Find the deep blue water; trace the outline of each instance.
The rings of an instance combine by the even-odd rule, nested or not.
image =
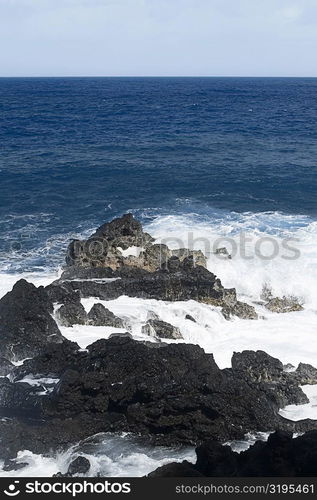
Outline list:
[[[237,212],[254,212],[273,211],[317,217],[317,79],[233,78],[30,78],[26,79],[0,79],[0,259],[5,260],[12,245],[18,252],[11,258],[23,261],[23,252],[42,249],[34,265],[45,266],[45,253],[50,245],[54,251],[66,245],[62,236],[72,232],[82,233],[122,212],[133,209],[144,218],[158,214],[204,207]]]

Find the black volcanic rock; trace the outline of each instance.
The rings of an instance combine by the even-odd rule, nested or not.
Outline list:
[[[253,307],[237,301],[235,289],[225,289],[215,275],[202,266],[195,265],[192,256],[185,258],[182,262],[178,261],[178,266],[175,271],[175,257],[173,257],[172,271],[168,267],[152,272],[143,269],[122,267],[113,273],[111,277],[117,277],[118,279],[107,282],[97,278],[75,279],[63,281],[63,276],[60,281],[55,282],[54,287],[62,286],[64,293],[66,288],[69,294],[75,291],[80,293],[81,297],[97,297],[103,300],[112,300],[124,295],[135,297],[168,301],[178,301],[195,300],[215,306],[222,306],[226,312],[225,317],[236,315],[245,318],[256,319],[257,315]],[[73,277],[76,276],[76,271],[73,267],[71,271]],[[86,276],[90,276],[90,271],[86,270]]]
[[[4,471],[8,472],[20,470],[24,468],[29,465],[27,462],[17,462],[14,460],[8,460],[4,463],[3,470]]]
[[[150,235],[144,232],[140,223],[134,218],[132,214],[125,214],[125,215],[110,222],[108,222],[99,227],[93,235],[85,241],[73,240],[70,244],[67,253],[66,263],[70,266],[87,267],[108,267],[115,269],[122,266],[125,260],[123,256],[122,251],[134,246],[143,248],[152,243],[153,239]],[[132,259],[128,258],[125,263],[138,265],[137,258]]]
[[[16,418],[4,419],[0,419],[0,433],[1,437],[0,446],[0,454],[1,460],[8,460],[16,457],[18,452],[25,449],[30,450],[36,454],[48,454],[55,450],[64,450],[68,449],[70,445],[87,438],[99,432],[107,432],[122,431],[126,426],[125,417],[121,414],[108,413],[101,416],[95,416],[86,414],[82,412],[74,418],[69,419],[51,418],[46,420],[40,419]]]
[[[56,286],[54,282],[46,287],[45,290],[49,298],[52,303],[61,304],[76,303],[80,302],[80,295],[79,291],[76,291],[67,286],[67,280],[65,284],[60,283]]]
[[[96,280],[68,281],[66,284],[62,282],[63,286],[67,286],[71,290],[78,290],[82,297],[88,297],[95,296],[105,300],[110,300],[115,299],[122,295],[144,298],[173,301],[195,299],[193,300],[204,301],[214,304],[221,303],[224,295],[224,289],[216,276],[201,266],[194,266],[192,259],[188,258],[181,263],[178,272],[170,272],[167,270],[162,270],[151,272],[136,268],[130,271],[130,275],[126,276],[125,269],[116,272],[116,276],[120,278],[114,281],[103,283]]]
[[[277,359],[269,355],[263,351],[244,351],[240,353],[234,353],[232,357],[232,371],[245,379],[257,383],[262,390],[266,392],[267,396],[275,402],[278,406],[283,407],[289,404],[303,404],[308,402],[308,399],[299,386],[299,381],[294,377],[293,373],[288,373],[284,371],[283,364]]]
[[[223,446],[220,442],[209,440],[196,448],[197,460],[195,468],[205,476],[211,474],[211,475],[228,476],[235,476],[237,469],[237,465],[236,454],[232,452],[231,448],[228,446]]]
[[[77,475],[83,475],[87,473],[90,469],[91,465],[88,459],[82,456],[79,456],[71,462],[69,466],[67,471],[67,475],[72,476],[76,474]]]
[[[281,298],[277,297],[272,297],[265,305],[266,308],[272,312],[277,313],[287,313],[292,312],[301,311],[304,309],[302,305],[296,297],[285,297]]]
[[[231,448],[214,441],[206,441],[196,449],[197,461],[195,465],[184,462],[180,464],[174,463],[168,464],[151,473],[148,477],[191,477],[195,474],[210,477],[315,477],[317,473],[317,431],[312,431],[294,439],[290,433],[280,431],[270,435],[266,443],[259,441],[246,451],[239,454],[232,451]]]
[[[164,465],[158,468],[154,472],[149,473],[147,477],[153,478],[160,477],[179,477],[177,478],[186,477],[204,477],[202,473],[199,472],[195,466],[187,461],[180,462],[182,463],[175,462]]]
[[[196,323],[196,321],[190,314],[186,314],[185,319],[189,320],[195,323]]]
[[[91,237],[92,238],[100,237],[108,241],[115,242],[116,245],[125,249],[131,246],[138,246],[143,244],[146,242],[151,242],[155,240],[152,237],[146,233],[144,233],[141,223],[134,218],[132,214],[128,213],[119,218],[117,218],[100,226]]]
[[[248,454],[238,455],[220,444],[233,439],[242,439],[247,432],[270,431],[306,432],[317,427],[316,422],[308,420],[293,422],[279,416],[279,409],[288,404],[299,404],[308,401],[299,384],[316,382],[317,370],[308,365],[300,365],[293,373],[286,372],[281,362],[262,351],[235,353],[232,359],[232,368],[220,370],[212,356],[195,345],[135,342],[128,333],[110,335],[109,340],[101,339],[84,349],[63,338],[53,318],[54,310],[59,303],[57,316],[63,325],[84,324],[102,326],[123,327],[123,322],[101,304],[96,304],[87,315],[81,303],[81,297],[98,297],[104,300],[115,299],[122,295],[168,301],[193,300],[220,307],[225,317],[237,316],[254,320],[257,316],[253,307],[238,301],[235,289],[226,289],[215,275],[205,268],[203,254],[185,249],[175,252],[162,245],[153,244],[153,240],[130,214],[102,226],[89,240],[70,245],[67,261],[69,265],[59,280],[45,288],[37,288],[23,280],[17,282],[12,291],[0,300],[0,370],[11,377],[0,378],[0,460],[13,459],[19,450],[26,449],[41,454],[63,449],[89,436],[102,432],[129,432],[145,436],[153,443],[165,445],[183,444],[198,445],[196,466],[185,462],[163,470],[163,474],[214,475],[256,475],[261,466],[268,474],[301,471],[294,455],[302,456],[307,472],[309,459],[315,460],[314,434],[297,442],[294,449],[288,434],[280,433],[270,438],[267,444],[256,444]],[[147,324],[159,337],[178,338],[180,331],[152,315]],[[125,250],[133,245],[139,247],[135,255],[126,255]],[[30,357],[20,366],[14,367],[11,362]],[[307,453],[307,445],[312,440],[312,454]],[[51,377],[54,381],[42,381]]]
[[[264,381],[265,382],[270,382],[279,379],[283,376],[284,370],[282,362],[263,351],[250,351],[246,350],[242,352],[234,353],[232,357],[232,368],[235,372],[252,380],[258,382]]]
[[[124,325],[122,320],[116,316],[109,310],[100,303],[96,303],[91,309],[88,314],[88,324],[95,326],[110,326],[116,328],[123,328]]]
[[[302,363],[300,363],[295,371],[290,373],[291,377],[292,375],[299,385],[312,385],[317,384],[317,369],[312,366],[308,364]]]
[[[36,288],[34,285],[24,280],[20,280],[14,286],[11,292],[7,293],[0,301],[0,348],[2,356],[11,361],[19,360],[30,357],[43,352],[49,343],[59,343],[63,341],[63,337],[51,315],[53,311],[53,305],[43,287]]]
[[[220,370],[211,355],[206,354],[200,347],[186,344],[163,344],[156,348],[145,343],[137,342],[126,336],[116,336],[106,340],[99,340],[83,351],[77,349],[72,343],[52,348],[49,353],[27,361],[12,372],[12,378],[16,380],[30,373],[36,373],[40,376],[53,376],[61,378],[52,393],[40,399],[32,389],[24,388],[25,394],[14,398],[14,404],[9,402],[12,392],[19,383],[7,385],[7,405],[13,416],[17,414],[15,407],[31,414],[34,404],[34,414],[44,421],[48,419],[75,420],[82,414],[91,421],[90,428],[92,434],[100,431],[100,420],[110,414],[119,414],[124,419],[119,421],[121,430],[152,436],[157,443],[166,444],[184,443],[189,444],[198,443],[212,436],[219,441],[242,438],[247,431],[268,431],[276,429],[305,430],[314,426],[308,422],[290,422],[279,416],[278,411],[281,406],[290,402],[302,402],[304,395],[291,378],[287,386],[287,373],[280,377],[279,364],[272,358],[262,353],[247,352],[234,356],[232,369]],[[258,372],[262,374],[261,362],[268,375],[259,379]],[[257,369],[257,358],[260,364]],[[97,428],[93,427],[96,420]]]
[[[0,380],[0,415],[4,417],[30,417],[32,418],[40,416],[41,412],[41,402],[40,398],[36,397],[36,388],[26,383],[11,383],[6,377],[1,379]]]
[[[75,325],[84,325],[88,323],[88,319],[87,314],[83,306],[80,302],[67,302],[66,304],[61,306],[56,312],[56,316],[58,320],[61,325],[67,327],[71,327]]]
[[[226,319],[230,319],[232,316],[236,316],[242,319],[258,319],[258,316],[253,306],[250,305],[246,303],[239,301],[235,301],[237,302],[232,305],[228,306],[229,305],[225,305],[222,309],[222,313],[223,315]]]
[[[0,357],[0,376],[6,376],[14,369],[14,365],[8,360],[6,358]]]
[[[181,339],[183,338],[179,329],[168,323],[158,319],[149,319],[146,324],[142,328],[142,333],[146,335],[152,336],[156,336],[160,338],[173,339]]]
[[[222,307],[223,316],[228,320],[232,316],[237,316],[244,319],[257,319],[257,314],[253,306],[238,301],[235,289],[225,289],[215,275],[206,269],[206,258],[201,251],[183,248],[176,250],[171,250],[164,244],[155,244],[152,237],[143,231],[141,224],[129,213],[122,217],[105,224],[98,229],[91,237],[83,241],[72,241],[68,250],[66,262],[68,267],[58,282],[48,287],[48,292],[56,297],[70,294],[74,291],[79,292],[82,297],[94,296],[104,300],[111,300],[123,295],[134,297],[171,301],[188,300],[192,299],[212,305]],[[133,255],[127,255],[123,252],[130,247],[137,247],[140,253]],[[61,285],[61,292],[55,287]],[[109,278],[120,278],[115,280],[109,280]]]
[[[188,256],[192,256],[196,264],[206,266],[206,258],[201,251],[185,249],[171,250],[164,244],[155,244],[154,239],[148,233],[144,232],[141,223],[134,218],[132,214],[126,214],[121,217],[106,223],[99,227],[95,233],[86,240],[74,240],[70,243],[67,254],[66,262],[68,266],[80,268],[108,268],[115,270],[124,266],[140,268],[147,270],[151,272],[159,270],[169,262],[171,268],[177,260],[182,261]],[[139,250],[135,253],[129,254],[126,249],[135,247]],[[172,260],[174,256],[176,261]]]
[[[220,442],[236,439],[242,439],[245,433],[281,429],[297,432],[303,432],[316,427],[316,423],[311,421],[292,422],[280,417],[278,413],[281,403],[302,402],[303,394],[291,377],[289,387],[286,382],[288,374],[281,375],[278,360],[250,351],[234,357],[232,369],[220,370],[211,355],[205,353],[200,347],[187,344],[156,344],[156,348],[146,343],[137,342],[126,336],[114,336],[107,340],[99,340],[83,351],[70,342],[59,346],[50,346],[50,351],[26,362],[11,373],[12,380],[17,380],[30,373],[36,373],[38,377],[53,376],[60,378],[52,393],[42,396],[38,389],[19,382],[12,383],[4,378],[0,389],[1,402],[0,416],[10,416],[13,420],[5,423],[0,421],[0,432],[17,432],[17,442],[6,436],[0,443],[0,457],[11,458],[14,450],[25,449],[40,453],[68,445],[99,432],[114,431],[125,431],[149,436],[154,443],[163,445],[182,444],[197,444],[211,438]],[[36,432],[43,443],[33,443],[32,436],[36,436]],[[31,427],[24,419],[33,418]],[[259,368],[255,365],[259,359]]]
[[[86,356],[85,352],[80,351],[79,345],[66,339],[60,344],[48,344],[45,352],[34,358],[25,360],[23,365],[14,368],[10,375],[11,380],[18,381],[31,374],[38,375],[45,378],[59,378],[67,368],[71,368],[81,362],[82,358]]]

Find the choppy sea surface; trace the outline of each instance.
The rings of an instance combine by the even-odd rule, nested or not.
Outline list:
[[[220,367],[230,366],[231,352],[246,349],[262,349],[286,363],[307,362],[317,366],[317,79],[269,78],[49,78],[9,79],[2,78],[0,86],[0,296],[11,289],[15,281],[23,276],[38,284],[50,283],[58,274],[64,262],[65,251],[70,238],[86,236],[104,222],[129,211],[135,214],[158,241],[167,241],[170,246],[192,246],[208,253],[208,268],[228,287],[235,287],[241,299],[253,304],[264,319],[256,322],[243,320],[226,321],[218,310],[193,301],[173,304],[122,297],[106,305],[117,314],[129,318],[137,339],[141,334],[141,327],[149,311],[156,311],[162,319],[180,327],[186,342],[196,343],[213,354]],[[166,460],[165,450],[142,449],[130,438],[114,436],[109,441],[119,447],[131,447],[121,455],[127,458],[141,453],[139,468],[143,474]],[[263,286],[269,287],[274,295],[296,296],[304,306],[304,311],[278,315],[265,310],[259,302]],[[111,333],[87,327],[78,327],[62,332],[83,347],[99,337]],[[99,471],[122,475],[124,468],[134,474],[128,462],[113,458],[103,440],[98,449],[104,449],[110,462],[99,462]],[[44,457],[31,457],[30,473],[41,463],[44,471],[55,471],[64,459],[60,456],[44,463]],[[214,246],[226,246],[233,256],[232,260],[217,258],[212,252]],[[190,457],[192,450],[170,451],[171,459]],[[287,415],[305,415],[305,409],[285,409]],[[195,317],[196,323],[183,320],[186,311]],[[92,306],[91,298],[84,306]],[[306,408],[312,416],[311,405]]]

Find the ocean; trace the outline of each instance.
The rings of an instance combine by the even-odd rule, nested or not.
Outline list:
[[[115,314],[129,316],[137,339],[148,311],[155,311],[162,319],[180,327],[186,342],[199,344],[208,352],[212,352],[220,367],[230,366],[231,352],[246,349],[261,349],[287,363],[307,362],[317,366],[317,101],[317,79],[305,78],[1,78],[0,83],[0,295],[5,294],[22,275],[36,284],[48,284],[60,274],[69,240],[76,237],[86,237],[99,225],[127,212],[132,212],[158,241],[168,241],[172,247],[193,241],[195,248],[208,249],[208,268],[218,276],[226,287],[235,287],[241,300],[252,303],[263,320],[255,321],[236,319],[227,322],[216,308],[194,302],[167,303],[123,297],[106,304]],[[143,474],[177,454],[181,458],[193,456],[193,450],[151,450],[121,436],[112,436],[110,442],[131,451],[123,453],[127,461],[112,456],[108,445],[98,445],[104,458],[95,460],[95,472]],[[270,313],[259,303],[263,287],[269,287],[274,296],[294,296],[304,305],[304,311],[282,314]],[[63,328],[63,334],[84,347],[106,333],[96,327]],[[30,457],[29,476],[36,466],[42,473],[57,472],[70,455],[55,458]],[[215,243],[224,245],[232,255],[232,259],[221,259],[210,251]],[[198,323],[184,322],[184,310],[192,315]],[[317,418],[316,406],[309,405],[309,416]],[[91,307],[93,299],[87,299],[84,307]],[[304,407],[295,414],[306,415]],[[140,469],[133,465],[137,455]],[[105,470],[105,455],[109,459]]]

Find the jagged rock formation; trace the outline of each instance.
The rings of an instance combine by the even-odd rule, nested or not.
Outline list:
[[[160,338],[170,339],[174,339],[174,340],[183,338],[179,329],[179,328],[173,326],[166,322],[156,319],[150,319],[142,328],[142,333],[146,335],[152,336],[156,336]]]
[[[116,316],[109,310],[100,303],[96,303],[91,309],[87,315],[88,319],[88,324],[95,326],[110,326],[116,328],[123,328],[124,324],[122,320]]]
[[[76,474],[80,475],[85,474],[89,471],[91,465],[88,459],[84,457],[80,456],[79,456],[71,462],[69,466],[67,471],[67,475],[72,476]]]
[[[291,433],[278,431],[270,435],[266,443],[258,441],[248,450],[239,454],[232,451],[229,446],[223,446],[219,443],[214,441],[207,441],[196,449],[197,461],[194,465],[186,461],[180,463],[171,463],[159,468],[148,476],[151,477],[191,477],[195,476],[208,477],[275,477],[299,477],[315,477],[317,473],[317,431],[312,431],[294,439]]]
[[[68,327],[72,327],[74,325],[85,325],[88,321],[87,314],[84,308],[79,300],[75,302],[67,302],[58,309],[56,313],[56,317],[59,322],[62,326]]]
[[[230,305],[223,304],[225,305],[222,309],[222,313],[225,318],[229,320],[231,317],[236,316],[240,318],[241,319],[258,319],[258,316],[254,308],[254,307],[240,301],[236,301],[234,304]]]
[[[171,250],[166,245],[157,245],[130,214],[101,226],[88,241],[71,243],[67,258],[68,267],[59,280],[45,288],[37,288],[24,280],[17,282],[12,291],[0,300],[0,460],[4,460],[8,471],[20,465],[11,461],[19,450],[26,449],[38,454],[60,449],[100,432],[131,432],[145,436],[155,444],[171,445],[190,444],[201,445],[197,450],[197,465],[179,464],[163,470],[163,474],[194,475],[256,475],[261,466],[270,475],[280,472],[300,473],[299,466],[292,454],[303,453],[304,446],[312,440],[314,460],[316,434],[312,433],[297,439],[293,449],[288,434],[277,434],[265,445],[256,445],[251,453],[237,457],[230,449],[219,444],[234,439],[242,439],[247,432],[282,430],[292,432],[304,432],[317,428],[317,422],[308,420],[293,422],[279,416],[279,409],[289,404],[302,404],[308,401],[299,385],[317,383],[317,370],[309,365],[300,364],[296,370],[287,371],[281,362],[262,351],[233,353],[231,369],[219,369],[211,354],[206,354],[200,347],[183,343],[135,342],[129,333],[112,333],[108,340],[102,339],[83,349],[63,337],[54,318],[54,311],[59,324],[70,327],[76,324],[124,328],[124,322],[99,302],[87,313],[81,302],[82,297],[96,297],[102,300],[115,299],[122,295],[168,301],[195,300],[221,308],[223,314],[228,320],[233,316],[254,320],[258,317],[253,307],[238,300],[235,289],[224,288],[219,279],[207,269],[204,255],[199,251]],[[181,332],[152,313],[143,328],[143,333],[162,339],[182,339]],[[89,464],[80,457],[66,474],[87,473]],[[284,309],[286,300],[269,297],[268,303],[274,301],[274,308]],[[304,471],[309,475],[309,459],[303,454]],[[271,463],[279,453],[283,461],[275,465]],[[14,366],[13,362],[26,359],[21,366]],[[196,321],[189,314],[186,319]]]
[[[45,351],[48,344],[53,343],[62,343],[64,339],[59,330],[57,325],[52,317],[53,309],[53,305],[43,287],[38,288],[24,280],[20,280],[14,286],[11,292],[7,293],[0,301],[0,345],[1,355],[10,361],[16,361],[30,357]]]
[[[305,308],[301,305],[297,298],[293,297],[285,297],[281,298],[277,297],[272,297],[265,305],[265,307],[272,312],[279,313],[286,313],[290,312],[301,311]]]
[[[24,468],[30,464],[26,462],[18,462],[14,460],[6,460],[4,463],[2,471],[9,472],[20,470]]]
[[[251,380],[255,382],[267,393],[268,397],[273,399],[279,407],[283,407],[289,404],[303,404],[308,402],[308,399],[299,386],[304,379],[299,371],[295,377],[296,372],[290,373],[285,372],[282,362],[262,351],[244,351],[240,353],[234,353],[232,357],[232,368],[233,372],[246,380]]]
[[[185,319],[186,319],[195,323],[196,323],[196,320],[193,318],[194,317],[189,314],[186,314]]]
[[[6,358],[0,357],[0,376],[6,376],[14,369],[14,365],[8,360]]]
[[[297,384],[302,385],[313,385],[317,384],[317,369],[310,365],[308,364],[300,363],[295,371],[289,373],[290,377],[294,378]]]
[[[12,372],[12,382],[3,378],[0,384],[0,416],[8,416],[10,420],[0,420],[0,458],[7,459],[13,458],[19,449],[28,449],[37,453],[43,453],[52,448],[64,447],[96,433],[110,431],[126,431],[149,436],[153,442],[166,445],[177,444],[197,444],[211,437],[220,442],[242,438],[246,432],[282,430],[305,431],[316,427],[316,423],[309,421],[291,422],[279,416],[278,411],[282,404],[306,402],[305,395],[288,374],[280,370],[279,361],[262,352],[234,354],[232,369],[220,370],[211,356],[197,346],[185,344],[156,344],[136,342],[127,336],[115,336],[107,340],[99,340],[82,352],[77,345],[70,342],[58,345],[51,345],[46,353],[26,362]],[[17,381],[33,372],[42,377],[57,377],[59,381],[52,392],[43,396],[43,388],[32,386]],[[28,425],[27,419],[31,419],[33,425]]]
[[[87,314],[85,309],[81,303],[77,293],[74,297],[74,301],[69,300],[56,311],[56,318],[61,325],[67,327],[71,327],[75,325],[107,326],[110,326],[116,328],[123,328],[124,326],[123,321],[106,308],[100,303],[96,303]]]
[[[66,473],[64,474],[63,475],[60,471],[52,476],[54,477],[67,477],[82,476],[86,475],[89,471],[91,466],[90,462],[87,458],[82,456],[79,456],[71,462]]]
[[[132,297],[149,298],[169,301],[188,300],[192,299],[212,305],[222,307],[222,312],[227,319],[234,316],[246,319],[257,319],[257,315],[253,306],[240,302],[237,298],[235,289],[225,289],[215,275],[206,269],[206,259],[202,252],[188,249],[170,250],[166,245],[153,243],[153,238],[143,231],[141,224],[133,218],[130,213],[101,226],[87,241],[73,241],[69,247],[66,261],[68,266],[60,280],[48,288],[48,293],[52,296],[58,297],[63,301],[62,296],[78,292],[83,297],[94,296],[104,300],[111,300],[125,294]],[[135,255],[127,255],[129,247],[133,249]]]
[[[182,260],[190,255],[197,261],[197,265],[206,265],[206,259],[201,251],[191,251],[187,249],[171,250],[164,244],[153,244],[154,240],[148,233],[144,232],[140,223],[131,214],[127,214],[119,218],[114,220],[101,226],[91,237],[86,240],[73,240],[68,248],[67,257],[67,264],[71,266],[86,267],[108,267],[115,270],[123,266],[130,266],[145,269],[152,272],[157,270],[167,263],[167,262],[173,255]]]
[[[214,254],[220,256],[225,259],[231,260],[232,258],[231,253],[230,255],[226,247],[220,247],[219,249],[218,247],[214,253]]]

